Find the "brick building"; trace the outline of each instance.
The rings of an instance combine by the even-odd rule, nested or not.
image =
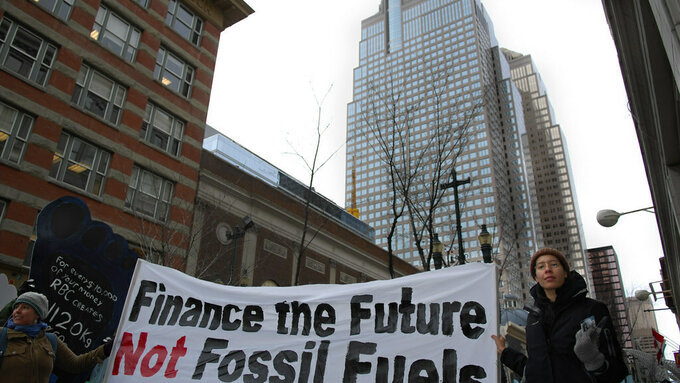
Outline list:
[[[202,144],[220,32],[254,12],[243,0],[68,0],[46,1],[7,0],[0,3],[0,271],[19,278],[29,264],[34,222],[40,210],[49,202],[63,195],[73,195],[83,199],[89,206],[93,219],[107,223],[147,257],[184,270],[198,177]]]
[[[297,270],[297,251],[304,225],[306,186],[248,151],[230,139],[208,128],[209,136],[205,140],[200,173],[194,225],[192,229],[193,240],[187,266],[187,273],[203,279],[226,284],[252,286],[269,285],[292,286]],[[387,252],[374,244],[374,233],[373,229],[318,193],[312,193],[305,250],[299,269],[299,284],[351,283],[389,278]],[[400,276],[414,273],[418,270],[401,259],[394,259],[395,275]]]

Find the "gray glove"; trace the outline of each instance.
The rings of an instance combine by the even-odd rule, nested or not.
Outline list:
[[[586,329],[579,329],[575,336],[575,341],[574,352],[578,358],[584,365],[587,370],[592,372],[601,368],[605,362],[605,357],[598,349],[600,334],[606,318],[603,318],[597,326],[592,326]]]

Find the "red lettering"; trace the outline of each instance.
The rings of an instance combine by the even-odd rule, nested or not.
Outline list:
[[[185,356],[188,348],[184,347],[186,336],[181,337],[183,338],[178,339],[176,346],[172,348],[169,362],[165,372],[165,378],[175,378],[177,374],[176,365],[179,358]]]
[[[164,346],[158,345],[152,348],[149,353],[145,355],[142,361],[141,370],[141,375],[144,377],[149,377],[154,375],[161,369],[167,355],[167,350]],[[155,355],[157,357],[154,365],[151,367],[150,362]]]
[[[124,331],[122,338],[121,344],[116,353],[112,375],[118,375],[121,363],[125,358],[123,369],[125,375],[134,375],[140,358],[144,355],[141,361],[140,370],[141,377],[149,377],[155,375],[163,366],[168,355],[168,351],[166,347],[161,345],[157,345],[150,349],[146,355],[144,352],[147,344],[148,332],[140,332],[137,348],[135,349],[133,342],[133,334]],[[172,348],[168,364],[164,374],[168,378],[175,378],[179,372],[176,368],[179,358],[185,356],[187,352],[185,345],[186,335],[177,340],[176,345]]]
[[[124,367],[124,375],[133,375],[140,357],[145,349],[148,333],[144,332],[141,332],[137,349],[135,351],[131,333],[125,332],[122,338],[121,344],[117,351],[112,375],[118,375],[121,361],[125,356],[126,361]]]

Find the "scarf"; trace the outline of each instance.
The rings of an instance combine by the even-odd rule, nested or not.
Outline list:
[[[35,324],[29,325],[16,325],[13,321],[13,317],[9,317],[6,327],[13,330],[20,331],[28,335],[29,337],[34,338],[39,335],[41,331],[47,328],[47,324],[41,321]]]

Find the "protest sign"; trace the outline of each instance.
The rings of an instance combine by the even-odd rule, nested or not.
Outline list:
[[[48,323],[58,337],[67,343],[77,355],[97,347],[105,337],[113,336],[120,318],[137,257],[136,253],[130,250],[127,242],[122,236],[115,234],[107,224],[91,219],[89,208],[81,198],[66,196],[51,202],[42,209],[36,222],[37,236],[32,255],[30,277],[35,280],[36,290],[46,295],[49,302],[49,311],[43,320]],[[84,377],[76,381],[86,381]]]
[[[289,287],[239,287],[223,286],[192,278],[176,270],[138,260],[117,334],[107,373],[108,383],[139,382],[328,382],[494,382],[496,378],[496,349],[490,335],[497,332],[497,307],[494,265],[475,263],[388,280],[345,285],[312,285]]]

